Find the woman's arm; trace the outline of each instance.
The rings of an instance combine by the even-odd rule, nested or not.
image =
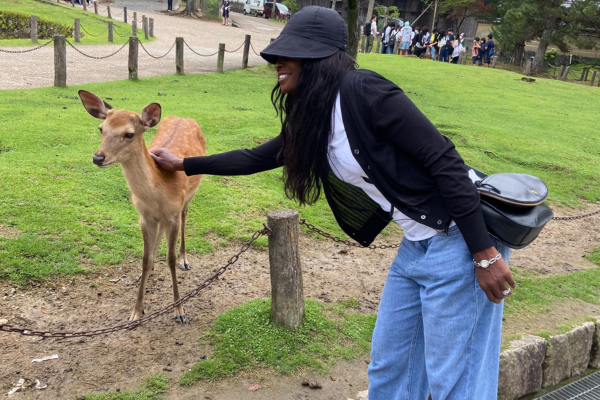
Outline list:
[[[208,156],[192,157],[182,159],[177,157],[164,148],[151,151],[150,154],[159,167],[167,170],[176,171],[184,171],[188,175],[206,174],[213,175],[248,175],[273,169],[283,166],[283,162],[278,156],[280,150],[282,145],[280,136],[252,149],[241,149]]]

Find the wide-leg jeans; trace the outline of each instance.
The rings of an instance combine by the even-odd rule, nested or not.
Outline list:
[[[442,232],[429,239],[415,242],[404,239],[392,264],[384,287],[372,340],[371,362],[369,366],[369,400],[427,400],[430,393],[433,400],[492,400],[497,398],[497,392],[503,304],[496,304],[489,301],[477,281],[472,257],[458,227],[454,226],[446,232]],[[510,249],[492,238],[492,242],[508,263]]]

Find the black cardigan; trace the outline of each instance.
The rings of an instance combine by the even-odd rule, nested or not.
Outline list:
[[[355,70],[345,76],[340,89],[342,117],[353,155],[366,174],[365,180],[373,184],[392,205],[410,218],[434,229],[445,230],[453,219],[461,231],[472,254],[492,246],[481,212],[479,195],[468,175],[468,169],[449,138],[444,137],[394,83],[371,71],[365,70]],[[369,245],[391,220],[392,210],[384,211],[360,189],[340,181],[331,173],[324,183],[325,193],[334,215],[341,228],[350,236],[365,246]],[[284,163],[278,156],[282,139],[278,137],[251,150],[244,149],[203,157],[184,158],[184,167],[187,175],[201,174],[222,175],[246,175],[281,167]]]

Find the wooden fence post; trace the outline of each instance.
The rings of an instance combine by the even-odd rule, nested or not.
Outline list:
[[[145,39],[148,40],[149,38],[148,23],[148,19],[144,14],[142,17],[142,22],[143,26],[144,34]]]
[[[124,23],[127,23],[128,22],[127,13],[127,7],[124,7],[123,10],[124,19]]]
[[[66,58],[66,41],[64,35],[54,35],[54,65],[55,69],[54,86],[59,87],[66,87],[66,80],[67,76],[66,65],[67,67]]]
[[[131,36],[129,39],[129,57],[128,62],[129,76],[129,80],[138,80],[138,40],[137,36]]]
[[[154,37],[154,18],[149,18],[149,35],[150,37]]]
[[[583,81],[586,71],[586,68],[583,68],[582,73],[580,79],[580,81]]]
[[[566,67],[565,63],[564,65],[563,63],[560,67],[559,72],[557,76],[557,79],[562,79],[562,76]]]
[[[76,43],[79,43],[80,42],[81,34],[80,19],[79,18],[75,18],[74,25],[74,39]]]
[[[37,16],[33,15],[30,18],[30,37],[33,43],[38,43],[38,20]]]
[[[591,68],[586,68],[585,70],[585,74],[584,81],[587,82],[588,76],[590,69]]]
[[[184,48],[183,37],[176,37],[176,73],[182,75],[184,74]]]
[[[218,55],[217,68],[217,72],[222,73],[223,73],[224,56],[225,50],[225,44],[221,43],[219,44]]]
[[[94,10],[95,14],[98,14],[98,7],[97,0],[94,0]]]
[[[114,30],[113,22],[111,21],[109,22],[108,23],[108,40],[109,42],[113,42],[113,28]]]
[[[566,81],[568,77],[569,69],[570,71],[570,66],[566,66],[566,67],[563,74],[561,78],[561,80]]]
[[[137,20],[134,18],[132,21],[132,36],[136,36],[137,38]]]
[[[248,69],[249,52],[251,40],[251,35],[245,35],[245,39],[244,46],[242,61],[242,69]]]
[[[111,5],[107,5],[107,10],[108,18],[111,19],[112,19],[111,11],[110,6]],[[86,1],[84,0],[83,0],[84,2]]]
[[[83,0],[83,10],[86,11],[87,11],[87,0]]]
[[[272,307],[273,321],[294,330],[302,323],[305,308],[303,293],[303,288],[299,242],[299,216],[296,210],[276,210],[268,213],[268,226],[274,232],[268,237],[271,285]]]
[[[596,77],[597,71],[593,71],[593,76],[592,74],[591,82],[590,86],[593,86],[594,84],[595,79]]]

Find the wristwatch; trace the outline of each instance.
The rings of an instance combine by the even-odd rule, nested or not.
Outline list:
[[[487,268],[491,265],[497,261],[501,258],[501,254],[499,252],[496,256],[489,260],[483,260],[480,262],[476,262],[474,259],[474,264],[476,267]]]

